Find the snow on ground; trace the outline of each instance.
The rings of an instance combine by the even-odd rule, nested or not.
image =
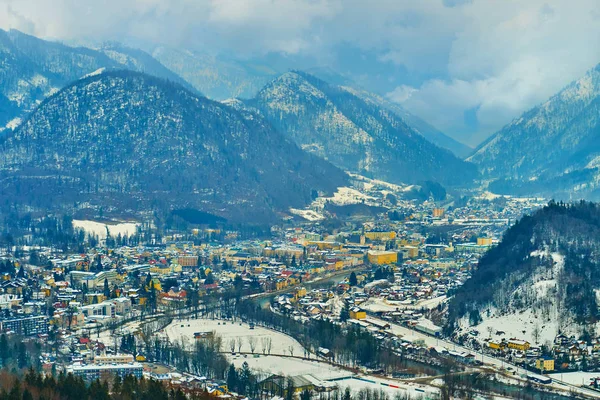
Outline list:
[[[73,227],[77,229],[83,229],[86,233],[98,236],[101,239],[105,239],[107,235],[107,227],[112,237],[116,237],[117,235],[126,236],[134,235],[136,233],[139,223],[133,222],[126,222],[111,224],[87,220],[73,220]]]
[[[349,173],[350,177],[355,180],[361,182],[365,185],[365,189],[369,190],[376,185],[384,187],[397,192],[405,190],[406,186],[399,185],[380,180],[368,178],[354,173]]]
[[[165,332],[171,341],[181,340],[190,345],[194,345],[194,332],[214,332],[222,338],[223,346],[222,351],[230,351],[230,344],[232,340],[236,340],[235,352],[239,352],[237,342],[238,338],[242,338],[241,352],[251,352],[250,344],[248,341],[249,336],[255,339],[255,353],[262,353],[262,338],[272,338],[271,354],[289,355],[291,347],[295,356],[302,356],[304,353],[303,347],[293,338],[282,333],[272,330],[257,326],[252,330],[247,323],[207,319],[189,320],[176,320],[166,327]]]
[[[95,76],[102,74],[105,70],[105,68],[103,67],[92,72],[85,75],[84,75],[82,79]]]
[[[567,383],[578,386],[588,386],[591,378],[600,378],[600,372],[570,372],[568,373],[561,373],[549,374],[547,375],[553,379],[560,380]]]
[[[355,189],[348,187],[339,187],[332,197],[325,197],[315,200],[315,202],[321,201],[322,202],[330,201],[335,204],[338,205],[357,204],[363,202],[367,202],[371,200],[375,200],[374,198],[363,193]]]
[[[338,387],[343,393],[347,387],[348,387],[353,395],[357,395],[361,389],[367,389],[371,390],[382,391],[392,398],[397,394],[403,395],[405,394],[409,394],[410,398],[418,398],[421,396],[424,398],[426,394],[437,393],[437,389],[429,386],[408,383],[403,383],[396,381],[377,378],[369,376],[360,376],[363,380],[354,378],[337,381]],[[386,385],[393,385],[398,387],[391,387]]]
[[[390,312],[398,310],[408,310],[425,308],[426,309],[432,309],[437,307],[441,303],[446,302],[446,296],[440,296],[434,298],[421,300],[413,304],[408,301],[389,301],[383,298],[373,297],[360,305],[360,307],[368,311],[375,312]]]
[[[533,333],[536,327],[539,329],[539,337],[538,344],[543,344],[547,341],[553,342],[558,332],[558,327],[556,321],[553,321],[541,323],[531,310],[526,310],[520,313],[494,317],[484,318],[483,322],[476,326],[471,328],[465,328],[468,330],[475,330],[480,333],[479,338],[490,338],[496,341],[503,339],[517,338],[522,340],[526,340],[536,346],[536,342],[533,337]],[[466,322],[461,326],[468,326],[468,322]],[[489,327],[491,330],[491,337],[489,331]],[[500,334],[495,333],[500,332]]]
[[[20,117],[17,117],[13,119],[6,124],[6,128],[13,130],[19,126],[21,124],[22,120]]]
[[[325,219],[325,217],[321,214],[315,211],[311,210],[304,210],[292,208],[290,208],[290,212],[293,214],[298,215],[309,221],[317,221]]]
[[[228,359],[237,367],[241,367],[245,361],[249,366],[253,370],[270,374],[277,374],[290,376],[310,374],[319,379],[324,380],[339,378],[352,375],[352,373],[323,362],[315,360],[310,361],[295,358],[274,356],[265,356],[261,354],[258,357],[239,355],[234,356],[228,355]]]

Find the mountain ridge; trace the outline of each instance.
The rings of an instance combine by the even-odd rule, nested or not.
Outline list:
[[[582,78],[571,83],[545,102],[527,111],[504,127],[479,146],[468,160],[478,165],[485,179],[498,180],[490,186],[505,192],[513,191],[517,194],[525,194],[528,181],[531,185],[530,194],[541,194],[563,198],[573,195],[580,197],[597,198],[600,185],[600,64],[587,72]]]
[[[458,159],[448,150],[440,148],[431,143],[393,112],[372,102],[368,102],[343,88],[326,82],[300,71],[291,71],[280,76],[263,88],[255,98],[244,102],[247,106],[257,109],[279,130],[286,133],[300,146],[330,161],[341,168],[364,175],[398,183],[415,183],[430,180],[444,184],[458,186],[469,183],[477,174],[475,166]]]
[[[2,138],[0,159],[1,197],[20,201],[22,206],[44,209],[71,208],[74,203],[125,210],[166,211],[176,208],[194,208],[234,220],[264,221],[274,219],[277,212],[286,212],[288,208],[305,206],[320,192],[330,193],[347,182],[347,175],[330,164],[304,152],[262,120],[245,116],[231,108],[196,95],[181,85],[145,74],[129,71],[110,71],[77,81],[48,98],[14,131]]]

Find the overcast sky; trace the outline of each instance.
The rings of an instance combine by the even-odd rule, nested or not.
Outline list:
[[[98,41],[132,39],[195,49],[214,49],[246,57],[274,52],[313,57],[323,63],[350,63],[352,58],[331,60],[341,46],[352,47],[358,63],[363,51],[367,61],[360,65],[366,75],[376,71],[388,75],[389,88],[379,85],[377,89],[442,130],[467,143],[475,144],[527,109],[541,102],[600,61],[600,1],[594,0],[266,0],[0,0],[0,27],[17,29],[42,37],[68,40],[89,39]]]

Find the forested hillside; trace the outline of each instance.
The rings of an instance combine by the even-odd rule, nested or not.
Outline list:
[[[510,317],[527,312],[538,326],[544,326],[564,332],[580,333],[594,328],[600,317],[597,294],[600,290],[600,206],[587,202],[568,204],[552,202],[532,215],[523,218],[506,232],[500,244],[489,251],[480,261],[472,277],[456,292],[449,306],[449,326],[453,328],[458,325],[476,325],[489,318]]]
[[[276,212],[306,205],[320,193],[330,193],[346,183],[346,174],[327,162],[304,152],[261,119],[245,116],[230,107],[199,97],[177,84],[134,72],[123,71],[105,73],[78,81],[45,101],[16,131],[2,138],[0,156],[1,204],[38,209],[64,209],[105,206],[105,210],[141,212],[155,210],[163,212],[175,209],[191,208],[221,216],[229,220],[265,221],[273,218]]]

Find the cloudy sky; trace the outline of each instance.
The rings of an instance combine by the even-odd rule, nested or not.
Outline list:
[[[600,61],[600,2],[594,0],[190,0],[0,0],[0,28],[15,28],[41,37],[72,41],[135,40],[148,43],[161,43],[185,48],[218,51],[242,57],[257,57],[271,53],[312,60],[315,64],[332,66],[338,71],[349,74],[363,86],[388,96],[447,133],[473,146],[525,110],[541,102]]]

